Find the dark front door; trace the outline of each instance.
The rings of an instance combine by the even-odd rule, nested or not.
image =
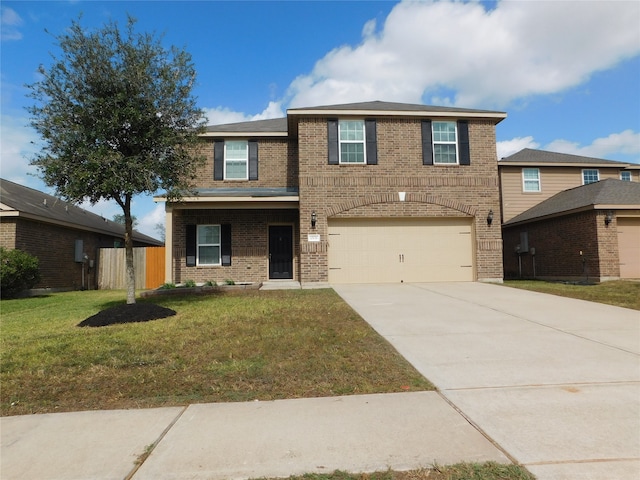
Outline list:
[[[269,226],[269,279],[293,279],[293,230],[292,226]]]

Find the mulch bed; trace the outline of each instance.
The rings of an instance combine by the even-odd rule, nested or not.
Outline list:
[[[165,318],[171,316],[176,315],[176,311],[150,303],[142,302],[144,303],[126,304],[120,305],[100,311],[100,312],[84,320],[77,325],[81,327],[89,326],[94,327],[106,326],[114,324],[143,322]]]

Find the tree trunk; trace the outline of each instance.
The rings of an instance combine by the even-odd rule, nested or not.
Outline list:
[[[130,196],[127,196],[124,209],[125,221],[125,247],[126,271],[127,297],[126,304],[133,304],[136,302],[135,297],[135,272],[133,250],[133,239],[132,235],[133,227],[133,223],[130,210],[131,202]]]

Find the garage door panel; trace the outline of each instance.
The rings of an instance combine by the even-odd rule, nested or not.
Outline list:
[[[329,221],[329,281],[333,283],[368,283],[450,281],[472,281],[474,277],[471,223],[471,218],[447,218],[423,219],[334,219]]]
[[[618,240],[620,267],[620,278],[640,278],[640,218],[632,217],[627,218],[623,217],[618,217],[617,222]]]

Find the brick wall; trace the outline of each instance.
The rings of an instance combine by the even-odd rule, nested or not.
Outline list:
[[[298,279],[299,261],[299,252],[295,240],[298,234],[298,214],[296,210],[290,209],[242,210],[185,210],[175,209],[174,213],[173,228],[173,262],[174,282],[179,283],[191,280],[198,282],[214,281],[221,283],[228,279],[238,282],[262,282],[268,280],[268,225],[292,225],[294,244],[294,278]],[[232,266],[204,266],[186,267],[186,227],[190,224],[232,224]]]
[[[477,280],[502,280],[502,244],[498,218],[500,209],[495,141],[495,127],[491,121],[471,120],[469,126],[471,166],[422,165],[421,130],[421,119],[391,118],[378,118],[377,124],[378,165],[327,165],[327,118],[310,118],[301,118],[299,125],[300,252],[301,282],[326,282],[328,278],[327,253],[327,232],[328,218],[372,215],[384,217],[414,216],[465,216],[474,218],[476,244],[475,267]],[[321,234],[321,242],[307,242],[308,233]],[[318,221],[315,230],[311,231],[310,218],[313,211],[317,213]],[[491,208],[496,219],[492,226],[487,226],[486,217]],[[399,202],[398,195],[401,191],[407,194],[405,202]]]
[[[606,227],[604,219],[607,212],[593,210],[512,227],[505,227],[503,232],[504,246],[504,264],[505,278],[533,278],[535,265],[535,277],[543,279],[574,280],[578,281],[607,279],[619,277],[619,262],[617,233],[615,220]],[[535,257],[528,253],[520,255],[521,267],[521,275],[515,250],[520,241],[520,232],[528,232],[529,247],[535,247]]]

